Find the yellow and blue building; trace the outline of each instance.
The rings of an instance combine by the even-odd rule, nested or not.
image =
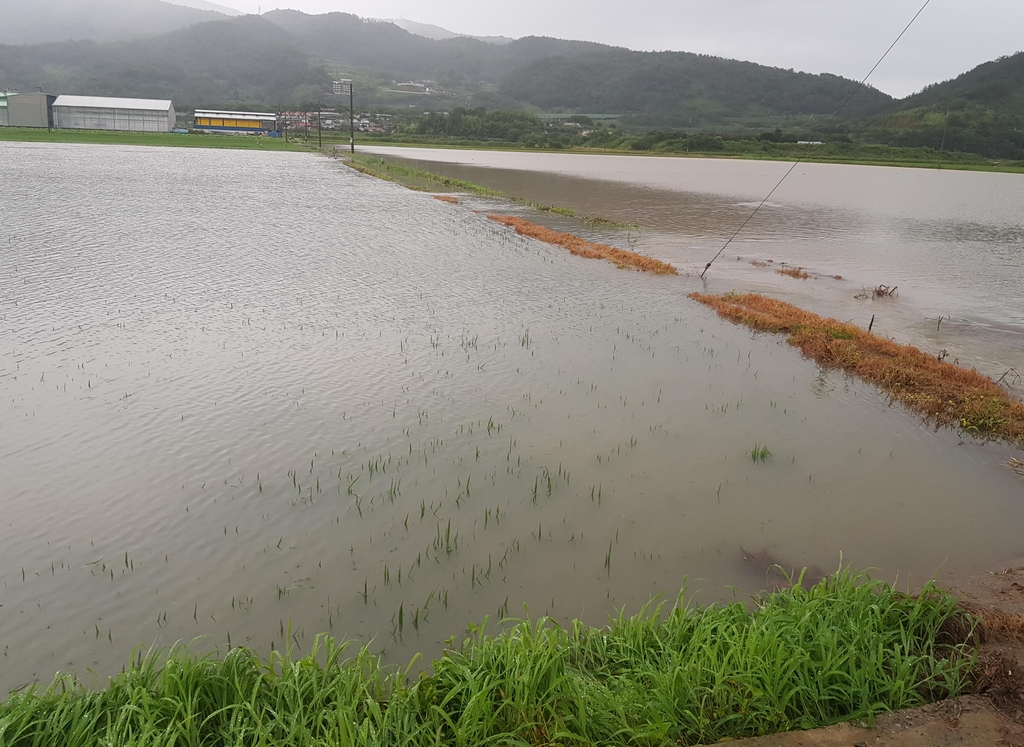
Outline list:
[[[278,120],[276,113],[209,110],[194,110],[193,130],[213,133],[277,135],[279,131]]]

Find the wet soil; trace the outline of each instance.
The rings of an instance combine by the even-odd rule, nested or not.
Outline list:
[[[996,709],[988,698],[977,696],[965,696],[921,708],[886,714],[877,718],[873,726],[844,723],[821,729],[799,732],[792,732],[736,741],[737,747],[825,747],[936,747],[948,745],[958,745],[962,747],[991,747],[995,745],[1021,745],[1021,728]]]

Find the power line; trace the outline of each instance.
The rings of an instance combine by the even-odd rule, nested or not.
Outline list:
[[[806,157],[812,147],[809,143],[805,148],[804,152],[791,166],[779,181],[743,222],[711,260],[707,264],[700,275],[701,280],[713,263],[741,232],[750,221],[759,211],[792,172]],[[866,82],[910,28],[925,9],[930,4],[931,0],[925,0],[925,2],[902,31],[861,81],[855,89],[835,112],[826,124],[825,129],[829,127],[849,102],[864,86]]]

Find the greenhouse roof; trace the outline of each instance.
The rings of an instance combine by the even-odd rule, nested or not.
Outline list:
[[[172,107],[172,101],[168,100],[140,99],[126,98],[61,95],[54,101],[54,106],[61,106],[118,109],[151,110],[166,111]]]

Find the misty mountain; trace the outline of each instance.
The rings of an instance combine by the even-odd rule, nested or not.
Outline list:
[[[730,118],[763,115],[833,114],[857,88],[856,82],[829,74],[814,75],[703,55],[675,52],[640,52],[618,49],[602,49],[573,56],[549,55],[525,65],[503,79],[499,89],[508,96],[547,109],[559,107],[585,112],[629,112],[656,115],[667,124],[690,116],[704,123],[723,123]],[[842,111],[847,119],[887,110],[894,101],[889,96],[872,88],[863,88]]]
[[[467,37],[435,40],[411,33],[394,24],[337,12],[315,16],[289,10],[275,10],[260,16],[241,16],[197,24],[144,40],[112,43],[72,42],[0,47],[0,87],[31,88],[39,86],[51,92],[172,98],[179,107],[245,104],[271,108],[322,99],[330,89],[331,74],[353,73],[366,105],[413,104],[421,108],[471,106],[494,108],[538,107],[543,109],[642,114],[658,122],[712,124],[755,115],[832,114],[857,84],[837,76],[800,73],[743,62],[681,52],[638,52],[600,44],[529,36],[500,46]],[[854,116],[891,109],[891,97],[867,87],[851,103],[847,115]],[[432,80],[444,97],[389,94],[391,81]],[[136,0],[175,10],[204,13],[152,0]]]
[[[245,13],[234,8],[230,7],[206,0],[164,0],[175,5],[179,5],[204,10],[209,10],[217,12],[227,16],[234,16],[245,15]]]
[[[268,106],[313,99],[330,88],[331,76],[323,66],[301,52],[290,34],[259,17],[250,15],[223,21],[201,24],[152,38],[101,44],[89,40],[28,46],[0,46],[0,87],[28,90],[38,86],[49,92],[89,95],[172,99],[179,111],[198,106],[223,107],[230,105]]]
[[[154,0],[3,0],[2,22],[0,22],[0,44],[26,45],[73,40],[89,40],[105,42],[159,35],[196,24],[223,19],[225,14]]]
[[[121,3],[217,18],[146,39],[103,43],[81,41],[0,47],[0,87],[29,89],[40,86],[49,92],[171,98],[179,108],[237,106],[273,108],[329,99],[331,78],[353,74],[362,106],[395,106],[445,110],[456,106],[621,114],[655,127],[718,127],[747,118],[768,116],[831,115],[856,87],[856,82],[833,75],[801,73],[745,62],[683,52],[641,52],[594,43],[531,36],[499,45],[464,36],[432,40],[388,22],[366,20],[347,13],[313,15],[287,10],[231,18],[152,0],[91,0],[89,7],[118,7]],[[846,121],[954,101],[1020,111],[1024,94],[1024,56],[1019,55],[990,63],[899,102],[869,86],[858,91],[842,114]],[[433,81],[431,95],[395,92],[393,81]],[[36,8],[56,0],[12,0]]]
[[[435,40],[439,40],[463,37],[471,38],[494,44],[506,44],[514,40],[510,37],[498,36],[480,36],[456,33],[439,26],[411,21],[406,19],[384,19],[388,22],[392,23],[413,34]]]

